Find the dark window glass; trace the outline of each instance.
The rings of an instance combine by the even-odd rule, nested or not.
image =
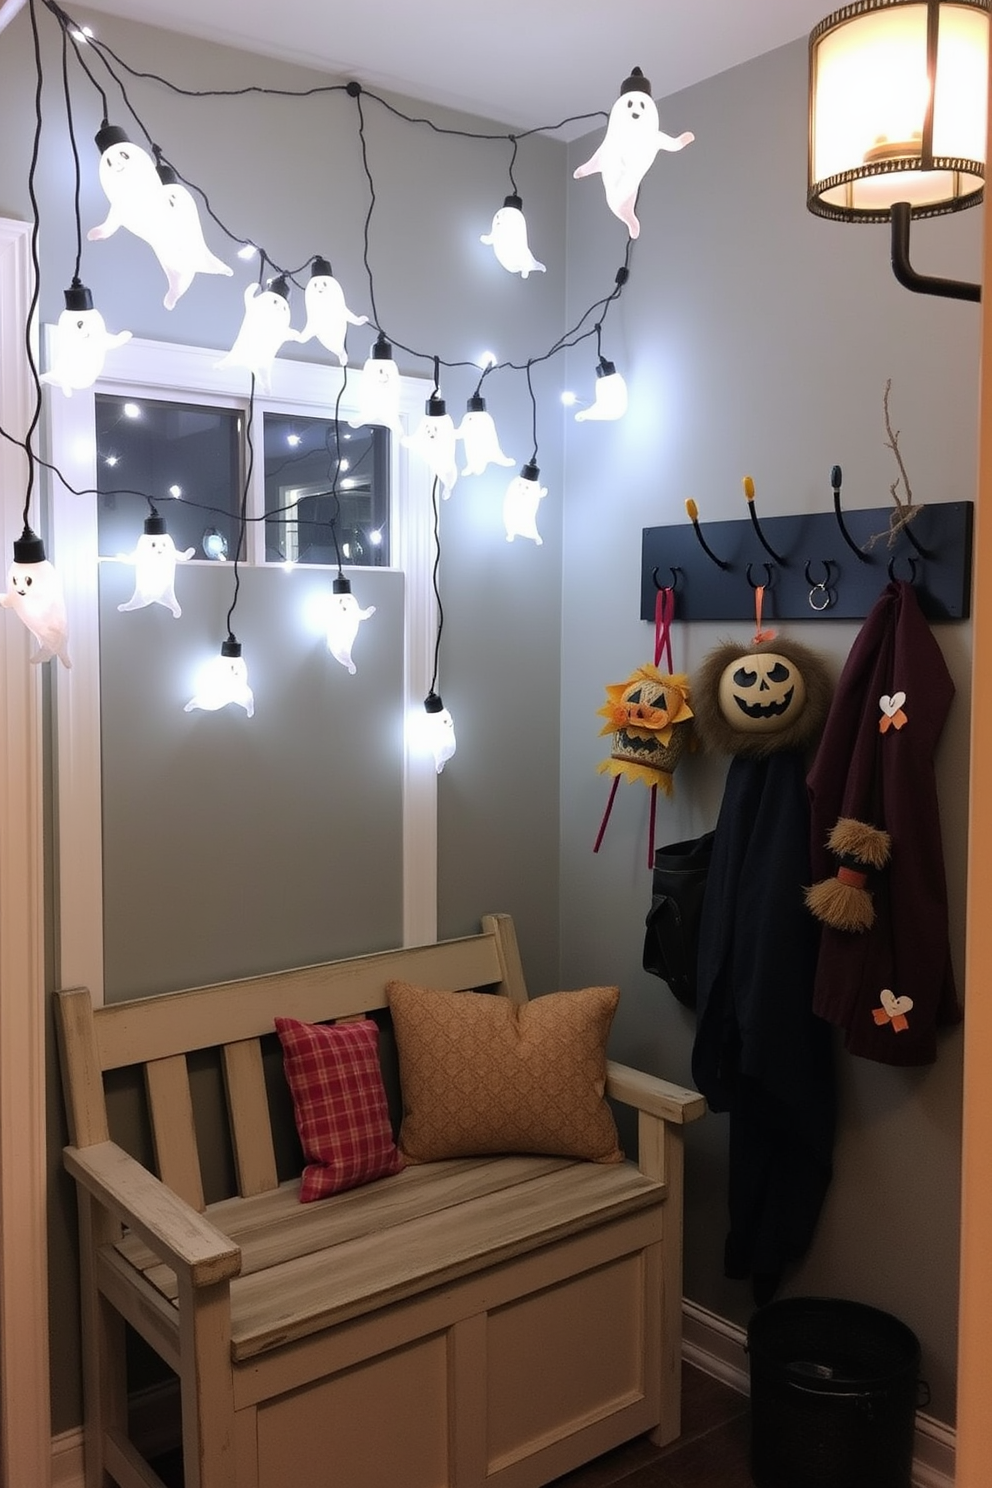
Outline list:
[[[241,444],[243,417],[239,410],[98,394],[95,398],[98,484],[98,540],[101,557],[133,551],[150,509],[146,495],[154,503],[178,549],[193,548],[195,558],[216,557],[221,549],[233,558],[236,548],[242,489]]]
[[[329,420],[265,413],[264,429],[266,561],[375,566],[389,564],[389,434],[385,428],[369,426],[357,429]]]

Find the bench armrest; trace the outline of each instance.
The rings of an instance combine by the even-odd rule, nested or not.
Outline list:
[[[239,1274],[241,1266],[241,1249],[114,1142],[105,1141],[82,1148],[69,1146],[64,1149],[65,1168],[96,1199],[135,1232],[160,1259],[188,1278],[194,1287],[207,1286]]]
[[[697,1119],[705,1113],[706,1103],[703,1095],[613,1061],[607,1061],[606,1094],[639,1110],[677,1124],[683,1124]]]

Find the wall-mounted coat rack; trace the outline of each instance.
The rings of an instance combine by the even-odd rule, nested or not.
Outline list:
[[[698,516],[694,503],[686,502],[689,517],[683,524],[643,529],[640,616],[653,622],[657,589],[674,585],[680,621],[734,621],[746,625],[754,613],[753,589],[762,584],[764,620],[864,619],[891,578],[913,582],[924,615],[931,621],[963,620],[970,614],[973,512],[972,502],[926,504],[900,533],[890,549],[885,536],[866,549],[871,537],[888,531],[894,507],[840,511],[839,472],[835,466],[834,510],[758,519],[753,502],[753,485],[745,482],[750,518],[704,523]]]

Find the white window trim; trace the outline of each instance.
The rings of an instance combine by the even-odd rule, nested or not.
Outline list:
[[[0,769],[0,1051],[0,1418],[0,1483],[49,1485],[51,1470],[50,1389],[48,1347],[45,1048],[43,780],[40,668],[29,665],[30,637],[10,611],[0,613],[0,709],[4,723],[4,747]],[[9,330],[27,325],[31,295],[30,224],[0,218],[0,423],[17,438],[25,434],[35,404],[23,337]],[[27,467],[22,451],[0,439],[0,531],[4,577],[14,541],[20,536]]]
[[[86,985],[99,1003],[104,989],[98,593],[97,497],[76,495],[55,478],[48,554],[58,567],[65,588],[72,669],[57,669],[57,804],[60,986]],[[405,693],[409,727],[404,730],[403,791],[403,943],[420,944],[436,939],[437,779],[433,758],[416,747],[416,729],[409,726],[422,712],[431,679],[437,608],[432,582],[433,521],[428,470],[394,438],[391,442],[390,499],[390,565],[404,573]],[[105,374],[93,388],[70,396],[51,389],[48,404],[51,460],[77,492],[96,488],[95,394],[142,395],[248,408],[245,371],[217,367],[218,351],[135,339],[110,353]],[[343,375],[339,368],[280,358],[274,364],[271,394],[255,397],[255,474],[249,498],[249,513],[264,512],[264,462],[261,457],[262,414],[267,410],[294,411],[304,416],[332,418]],[[400,418],[407,433],[419,422],[430,385],[421,379],[400,378]],[[247,562],[264,558],[264,524],[250,525]],[[359,369],[352,368],[341,406],[342,418],[354,412]],[[45,326],[49,353],[52,330]]]

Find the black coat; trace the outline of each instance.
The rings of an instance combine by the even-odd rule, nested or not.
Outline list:
[[[759,760],[737,757],[730,763],[703,906],[698,971],[698,1022],[692,1062],[694,1081],[712,1109],[730,1114],[729,1234],[725,1253],[728,1276],[753,1276],[756,1302],[769,1300],[786,1266],[802,1257],[810,1243],[832,1172],[835,1101],[830,1028],[811,1011],[820,926],[805,907],[804,888],[810,882],[808,805],[805,758],[791,749]]]

